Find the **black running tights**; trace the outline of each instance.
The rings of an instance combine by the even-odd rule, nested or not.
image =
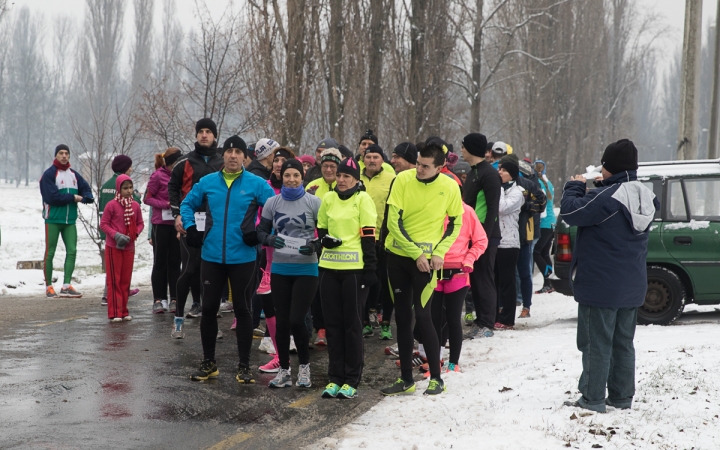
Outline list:
[[[273,273],[271,277],[272,298],[275,310],[277,351],[282,369],[289,369],[289,355],[290,335],[293,335],[297,349],[299,364],[309,364],[309,349],[308,345],[310,337],[305,319],[318,287],[318,276],[287,276]]]
[[[433,323],[441,346],[445,341],[444,335],[446,332],[450,343],[450,350],[449,363],[458,364],[462,346],[463,335],[462,324],[462,310],[469,287],[466,286],[456,291],[449,293],[435,291],[432,300],[432,315]]]
[[[180,275],[177,281],[177,307],[175,317],[184,317],[184,309],[188,295],[192,290],[193,303],[197,303],[201,301],[202,286],[200,281],[201,249],[188,246],[186,241],[186,237],[182,236],[179,243],[180,247],[181,269]]]
[[[153,253],[154,257],[151,279],[154,300],[167,300],[167,291],[169,285],[170,297],[173,300],[177,298],[176,292],[177,282],[180,272],[180,245],[176,235],[177,233],[173,225],[155,224],[152,227]]]

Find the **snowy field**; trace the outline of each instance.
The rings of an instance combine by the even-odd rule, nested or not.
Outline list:
[[[717,349],[718,315],[714,307],[686,307],[687,314],[675,325],[667,327],[638,327],[635,341],[637,352],[637,392],[632,410],[622,411],[609,408],[608,414],[595,414],[576,408],[562,406],[563,401],[578,398],[577,381],[581,371],[580,355],[575,346],[576,304],[572,298],[557,294],[535,295],[531,319],[517,321],[517,330],[499,332],[492,338],[465,342],[460,362],[463,372],[445,375],[448,392],[433,398],[422,396],[428,381],[420,382],[415,396],[384,399],[356,421],[341,428],[331,437],[323,440],[314,448],[352,449],[359,448],[436,449],[527,449],[590,448],[720,449],[720,353]],[[41,214],[41,200],[37,185],[17,188],[0,183],[0,226],[3,232],[0,253],[0,302],[4,296],[38,296],[44,293],[42,273],[38,270],[15,270],[17,261],[44,259],[44,226]],[[79,224],[79,248],[76,273],[78,289],[97,295],[104,281],[96,248]],[[151,248],[144,237],[137,249],[133,285],[148,285],[152,259]],[[56,274],[61,280],[64,251],[60,243],[55,260]],[[361,384],[359,395],[378,395],[364,390]]]

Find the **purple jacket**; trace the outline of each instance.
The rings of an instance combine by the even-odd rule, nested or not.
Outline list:
[[[171,175],[171,171],[166,167],[161,167],[154,172],[151,176],[148,184],[144,203],[152,207],[152,212],[151,223],[154,225],[174,225],[174,220],[162,220],[162,210],[165,209],[169,210],[170,208],[168,189],[168,185]]]

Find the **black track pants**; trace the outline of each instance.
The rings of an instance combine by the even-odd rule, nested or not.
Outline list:
[[[151,279],[154,300],[167,300],[168,285],[170,293],[170,299],[177,299],[176,293],[177,283],[180,272],[180,244],[176,236],[177,233],[173,225],[169,225],[160,224],[152,226],[153,251],[154,257]]]
[[[516,283],[515,270],[520,252],[520,248],[498,248],[495,268],[498,298],[498,305],[503,308],[497,318],[497,322],[510,326],[514,326],[516,309]]]
[[[332,270],[320,268],[320,294],[325,324],[329,360],[328,369],[329,381],[339,385],[347,384],[357,389],[361,379],[364,363],[364,345],[362,333],[362,318],[369,288],[360,288],[363,276],[362,271]]]
[[[184,317],[184,309],[188,295],[192,289],[193,302],[200,302],[202,292],[203,288],[200,281],[201,261],[201,249],[188,246],[186,241],[186,237],[182,235],[180,241],[181,272],[177,282],[177,308],[175,317]]]
[[[229,280],[233,295],[233,309],[237,323],[236,332],[239,360],[242,364],[249,364],[249,359],[252,342],[252,321],[250,309],[250,304],[253,276],[255,268],[255,261],[241,264],[224,264],[209,262],[203,260],[201,266],[201,276],[203,288],[202,314],[200,327],[203,350],[205,360],[214,360],[216,341],[218,329],[217,315],[220,306],[222,293]]]
[[[493,329],[498,308],[495,276],[496,254],[498,250],[497,245],[489,244],[486,250],[474,264],[474,270],[470,276],[472,296],[477,317],[475,321],[478,326]]]
[[[310,337],[305,321],[309,309],[318,287],[318,277],[312,276],[287,276],[273,273],[271,277],[271,293],[275,310],[277,351],[282,369],[289,369],[289,355],[290,335],[292,334],[297,348],[299,364],[309,364],[309,356],[308,345]]]
[[[433,324],[431,312],[432,304],[432,294],[423,308],[422,301],[422,294],[430,283],[432,274],[420,272],[413,259],[388,253],[387,263],[390,285],[394,293],[395,310],[397,329],[397,339],[400,355],[402,379],[412,383],[413,322],[413,311],[415,315],[416,326],[426,353],[432,378],[440,379],[439,350],[438,337]]]
[[[437,291],[434,292],[432,303],[432,314],[433,322],[438,338],[440,345],[444,344],[447,335],[450,342],[450,350],[449,363],[458,364],[462,346],[463,335],[462,324],[462,313],[465,297],[470,287],[465,287],[459,290],[449,293],[445,293]]]

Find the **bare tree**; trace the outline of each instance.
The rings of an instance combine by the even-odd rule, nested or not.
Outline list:
[[[134,0],[135,32],[135,39],[132,46],[131,55],[132,78],[131,85],[131,92],[137,92],[139,88],[145,84],[147,77],[151,72],[151,52],[152,32],[154,5],[154,0]]]
[[[93,71],[91,77],[93,84],[89,86],[94,92],[95,109],[105,109],[110,103],[110,98],[114,94],[117,72],[117,66],[122,48],[123,33],[122,29],[126,2],[125,0],[86,0],[86,14],[85,18],[87,31],[86,39],[89,46]]]
[[[367,111],[365,117],[366,127],[375,130],[379,130],[379,116],[383,95],[382,81],[384,52],[384,30],[387,24],[388,6],[391,2],[384,0],[370,0],[370,12],[371,16],[370,27],[370,55],[368,67],[368,82]]]

